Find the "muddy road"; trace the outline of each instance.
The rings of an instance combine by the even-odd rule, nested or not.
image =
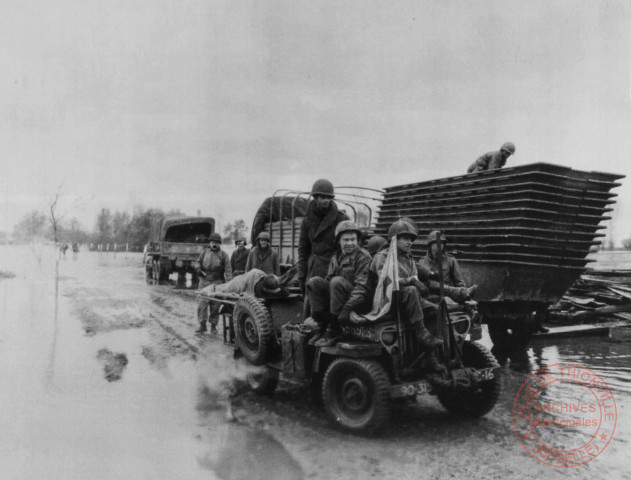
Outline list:
[[[328,424],[320,407],[311,403],[306,390],[282,381],[274,398],[261,398],[249,393],[242,380],[246,370],[233,362],[231,350],[223,346],[219,336],[196,337],[195,296],[177,291],[170,286],[145,284],[140,254],[82,253],[73,261],[71,253],[57,263],[50,248],[2,247],[0,270],[16,274],[0,276],[0,358],[2,387],[0,391],[0,479],[145,479],[203,479],[395,478],[399,479],[444,478],[500,479],[515,478],[629,478],[627,463],[631,431],[629,419],[631,403],[631,331],[627,328],[616,329],[611,337],[536,343],[525,353],[523,363],[502,368],[503,393],[493,412],[475,421],[452,420],[434,397],[422,397],[414,404],[395,408],[391,425],[373,439],[339,433]],[[587,465],[569,469],[552,468],[531,458],[519,443],[513,430],[512,409],[516,392],[529,375],[540,367],[559,362],[581,363],[605,378],[615,395],[618,417],[614,438],[603,453]],[[570,441],[576,433],[569,429],[558,434]]]

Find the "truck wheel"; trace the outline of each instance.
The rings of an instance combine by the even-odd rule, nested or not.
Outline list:
[[[493,379],[479,384],[464,391],[456,391],[440,393],[437,397],[441,403],[452,415],[467,418],[477,418],[484,415],[493,409],[499,397],[501,390],[501,383],[497,370],[495,370]],[[499,365],[493,354],[484,347],[474,342],[465,342],[463,345],[463,362],[465,367],[472,367],[477,369],[488,368],[499,368]]]
[[[277,370],[265,366],[249,371],[246,375],[246,380],[251,389],[258,395],[272,395],[277,387],[279,378],[279,373]]]
[[[151,284],[153,283],[153,272],[151,267],[147,265],[145,267],[145,277],[146,283]]]
[[[159,262],[154,260],[153,263],[152,273],[153,275],[153,279],[157,284],[160,280],[159,281],[160,273],[160,267]]]
[[[163,268],[158,260],[157,260],[153,262],[153,275],[154,281],[158,283],[166,281],[168,278],[168,274],[164,268]]]
[[[233,314],[233,319],[237,345],[247,360],[254,365],[262,365],[268,361],[275,341],[273,323],[269,313],[264,303],[259,299],[245,294],[236,304]]]
[[[389,388],[390,384],[387,373],[379,363],[373,360],[362,360],[346,358],[339,358],[331,363],[324,376],[322,397],[326,413],[333,422],[344,430],[356,433],[370,434],[388,422],[390,415],[390,401]]]

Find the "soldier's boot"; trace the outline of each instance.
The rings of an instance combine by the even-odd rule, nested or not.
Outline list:
[[[466,299],[466,300],[470,300],[474,297],[475,293],[477,290],[478,286],[475,284],[465,289],[466,295],[465,293]]]
[[[195,334],[201,334],[206,332],[207,330],[206,325],[206,321],[204,321],[199,324],[199,328],[195,331]]]
[[[425,361],[425,366],[429,371],[439,373],[449,373],[446,367],[438,361],[435,351],[432,351],[427,354]]]
[[[342,338],[342,333],[340,329],[334,326],[330,326],[325,332],[323,336],[314,344],[317,347],[323,347],[332,346],[339,342]]]
[[[426,350],[432,351],[443,343],[443,340],[439,339],[434,336],[426,329],[424,325],[422,325],[418,332],[418,339],[421,346]]]
[[[311,338],[308,342],[309,345],[315,345],[323,336],[326,330],[328,322],[328,318],[324,312],[312,312],[312,319],[316,322],[317,326],[315,332]]]
[[[212,334],[216,334],[218,333],[217,326],[215,324],[211,324],[210,329],[210,333]]]

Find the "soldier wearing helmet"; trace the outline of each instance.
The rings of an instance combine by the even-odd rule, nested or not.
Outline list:
[[[379,235],[374,235],[367,241],[366,245],[366,249],[372,257],[387,244],[387,240],[383,237]]]
[[[306,289],[311,307],[311,315],[318,325],[318,330],[309,342],[318,346],[327,346],[334,345],[341,337],[340,323],[348,322],[352,310],[364,312],[370,309],[372,300],[368,292],[368,277],[371,258],[368,252],[358,246],[361,233],[357,225],[348,219],[339,223],[335,230],[335,239],[338,249],[330,261],[327,274],[324,278],[317,276],[311,277],[307,283]]]
[[[475,173],[477,172],[502,168],[506,163],[509,156],[515,154],[516,149],[514,144],[511,142],[506,142],[501,146],[499,151],[488,152],[481,156],[474,162],[470,166],[467,171],[467,173]]]
[[[267,274],[271,274],[280,275],[280,267],[278,255],[275,249],[270,246],[270,236],[268,232],[262,232],[257,236],[256,245],[250,251],[247,259],[247,263],[245,269],[248,272],[253,269],[258,269],[263,271]]]
[[[246,242],[245,238],[241,237],[237,237],[235,240],[235,244],[236,248],[233,252],[230,258],[230,262],[233,274],[233,277],[244,274],[246,270],[247,261],[250,250],[246,248]]]
[[[338,223],[349,218],[345,214],[339,211],[334,201],[334,188],[330,181],[323,179],[319,179],[313,185],[311,192],[312,199],[309,205],[306,215],[303,219],[301,226],[298,249],[298,272],[297,276],[301,289],[304,294],[306,282],[313,276],[326,277],[328,270],[329,263],[336,250],[335,229]]]
[[[416,227],[410,219],[400,219],[392,224],[388,232],[389,242],[396,241],[399,281],[399,298],[401,305],[401,309],[408,321],[414,324],[419,324],[419,342],[426,350],[434,350],[443,341],[435,337],[425,328],[421,297],[421,292],[426,291],[419,279],[416,265],[411,254],[411,246],[418,236]],[[377,282],[386,262],[388,251],[384,249],[375,254],[370,267],[369,286],[374,293]]]
[[[440,294],[439,273],[442,270],[445,297],[446,296],[459,303],[471,299],[477,288],[477,285],[467,288],[460,270],[456,258],[446,252],[445,247],[447,240],[446,235],[437,231],[433,231],[429,233],[427,241],[428,249],[427,255],[419,261],[417,266],[421,277],[425,280],[429,288],[430,294]],[[439,247],[439,242],[442,259],[442,269],[439,265],[438,257]]]
[[[225,251],[221,250],[222,239],[218,233],[212,233],[209,238],[209,243],[200,254],[195,264],[196,270],[199,280],[199,288],[200,290],[209,285],[216,284],[220,284],[232,280],[232,270],[230,259]],[[196,333],[202,333],[206,332],[206,322],[210,319],[211,327],[211,333],[217,333],[218,313],[215,308],[211,307],[209,312],[210,303],[206,300],[200,300],[198,304],[198,315],[199,327]]]

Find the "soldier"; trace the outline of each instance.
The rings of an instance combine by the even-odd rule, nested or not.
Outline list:
[[[418,337],[421,344],[426,350],[432,350],[442,344],[442,340],[433,336],[425,326],[421,297],[421,292],[425,290],[425,286],[419,281],[416,265],[411,254],[411,246],[418,236],[416,228],[408,219],[402,219],[393,223],[389,229],[388,237],[391,242],[396,235],[399,282],[399,298],[401,309],[410,323],[419,323]],[[373,292],[388,255],[388,250],[382,249],[375,254],[370,267],[370,277],[369,286]]]
[[[227,293],[248,294],[256,297],[277,296],[285,296],[290,295],[286,289],[287,284],[292,280],[296,272],[295,267],[293,267],[280,277],[273,274],[267,274],[261,270],[253,269],[239,276],[224,284],[210,285],[201,290],[201,293],[211,293],[216,292]]]
[[[248,255],[245,271],[248,272],[253,269],[258,269],[263,271],[267,274],[271,274],[280,275],[280,266],[277,252],[270,246],[270,236],[268,232],[261,232],[257,237],[255,246],[250,251]]]
[[[298,250],[298,282],[304,295],[306,282],[312,277],[317,276],[324,278],[327,274],[329,263],[336,250],[335,229],[338,223],[349,218],[345,214],[339,211],[334,201],[334,188],[330,181],[323,179],[319,179],[313,185],[311,193],[312,199],[309,205],[307,213],[303,220],[301,227]]]
[[[467,288],[459,268],[457,260],[451,255],[445,252],[445,246],[448,238],[444,234],[440,234],[442,258],[442,271],[445,295],[458,303],[471,299],[477,288],[477,284]],[[439,282],[438,245],[438,231],[432,231],[428,236],[428,251],[425,257],[420,260],[417,265],[420,276],[428,286],[431,294],[439,293],[440,289]]]
[[[314,276],[308,280],[307,287],[308,297],[311,305],[312,317],[318,325],[318,329],[309,343],[318,346],[331,346],[341,339],[340,323],[348,322],[352,310],[368,311],[372,304],[372,299],[368,292],[368,279],[371,257],[367,251],[359,247],[360,230],[355,223],[347,219],[338,224],[335,231],[335,240],[339,248],[330,261],[326,277]]]
[[[214,233],[209,236],[209,244],[204,249],[196,261],[196,270],[199,280],[199,289],[214,284],[221,284],[232,279],[232,271],[229,257],[221,248],[221,235]],[[194,332],[200,334],[206,332],[206,322],[210,319],[211,327],[211,333],[217,333],[218,313],[216,308],[209,308],[210,304],[207,300],[202,299],[198,304],[198,311],[199,328]]]
[[[366,245],[366,249],[372,257],[379,251],[388,243],[386,239],[379,235],[375,235],[369,239]]]
[[[477,172],[502,168],[505,164],[509,156],[515,154],[516,149],[514,144],[511,142],[505,142],[501,147],[499,151],[488,152],[481,156],[474,162],[470,166],[467,171],[467,173],[475,173]]]
[[[246,242],[245,238],[241,237],[236,237],[235,242],[236,248],[231,255],[230,262],[233,274],[233,278],[246,272],[246,266],[248,258],[249,251],[246,247]]]

